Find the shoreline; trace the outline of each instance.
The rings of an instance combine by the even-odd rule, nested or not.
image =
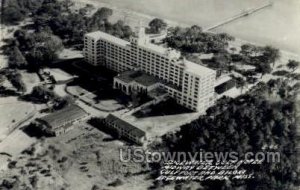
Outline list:
[[[126,24],[127,24],[135,28],[140,21],[143,26],[147,26],[149,21],[157,17],[155,16],[139,12],[134,11],[127,9],[117,7],[108,3],[100,2],[97,0],[87,0],[83,2],[80,0],[72,0],[74,3],[80,6],[84,6],[87,4],[91,4],[96,7],[94,8],[106,7],[110,8],[114,10],[114,14],[112,16],[112,20],[116,20],[114,21],[126,19]],[[283,60],[289,61],[286,59],[294,59],[300,61],[300,54],[293,52],[277,47],[280,51],[282,56],[280,59],[285,59]],[[264,46],[269,44],[265,43],[261,43],[245,40],[234,36],[236,40],[230,43],[234,46],[240,46],[242,44],[248,43],[259,46]],[[192,25],[190,24],[182,23],[172,20],[164,18],[160,18],[162,19],[171,27],[179,26],[180,27],[188,27]],[[209,31],[209,32],[213,33],[217,33],[219,32]],[[128,17],[132,17],[133,18],[128,18]],[[131,20],[136,20],[134,21]]]

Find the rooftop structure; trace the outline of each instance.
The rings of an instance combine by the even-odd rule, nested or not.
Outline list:
[[[92,38],[96,40],[102,39],[106,39],[106,40],[111,42],[117,44],[117,45],[126,46],[130,44],[128,41],[118,38],[114,36],[101,31],[97,31],[93,32],[86,34],[86,36]]]
[[[160,80],[153,76],[149,75],[146,74],[141,71],[130,70],[124,72],[120,74],[114,78],[114,88],[120,89],[122,91],[126,94],[129,95],[133,93],[133,92],[146,94],[150,91],[156,88],[160,85]]]
[[[209,68],[199,64],[195,63],[183,58],[182,61],[182,63],[185,67],[186,71],[196,74],[196,75],[207,76],[211,75],[215,73],[215,71]]]

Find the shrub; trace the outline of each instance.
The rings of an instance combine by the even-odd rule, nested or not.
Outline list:
[[[118,178],[119,179],[117,179],[113,182],[107,185],[109,186],[116,187],[122,185],[123,185],[123,181],[122,180]]]
[[[285,70],[279,70],[272,73],[272,74],[276,76],[285,76],[289,74],[289,72]]]

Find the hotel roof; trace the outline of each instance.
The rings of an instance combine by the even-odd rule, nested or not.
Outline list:
[[[199,75],[205,76],[210,75],[216,73],[216,71],[205,66],[189,61],[185,59],[182,60],[185,66],[186,71],[194,74]]]
[[[169,56],[172,59],[178,59],[181,55],[181,53],[173,49],[169,48],[168,48],[161,46],[148,42],[146,43],[142,43],[138,45],[143,48],[157,53],[165,56]]]
[[[92,32],[85,35],[89,37],[90,37],[96,40],[103,39],[104,39],[108,41],[122,46],[126,46],[130,44],[128,41],[122,39],[109,34],[101,31],[94,31],[96,32]]]
[[[218,86],[222,84],[231,80],[233,78],[227,75],[225,75],[220,77],[216,80],[215,85],[216,86]]]

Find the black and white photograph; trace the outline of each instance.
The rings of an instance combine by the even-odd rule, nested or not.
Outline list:
[[[300,12],[300,0],[0,0],[0,190],[300,190]]]

